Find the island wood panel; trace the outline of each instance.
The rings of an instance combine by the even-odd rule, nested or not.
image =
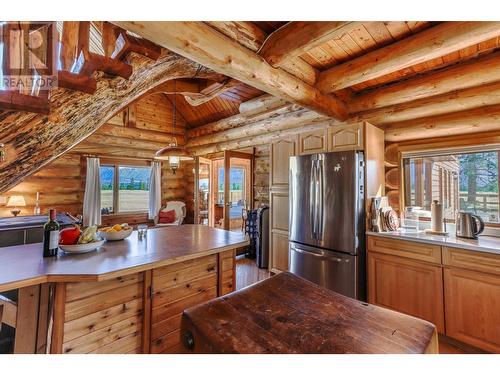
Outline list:
[[[53,348],[51,352],[72,353],[122,353],[141,350],[141,341],[143,316],[142,306],[143,290],[143,273],[137,273],[104,281],[95,282],[65,283],[65,297],[62,310],[63,316],[62,344],[60,348]],[[58,315],[56,319],[61,319]]]
[[[151,353],[173,353],[181,350],[180,323],[180,318],[183,310],[209,300],[227,292],[234,290],[234,269],[235,265],[234,261],[235,251],[231,250],[221,253],[203,257],[176,264],[158,268],[153,270],[152,285],[151,341],[150,346]]]
[[[446,335],[479,348],[496,353],[500,353],[500,278],[495,275],[460,269],[444,268],[444,290],[446,314]]]
[[[368,256],[368,302],[427,320],[435,324],[439,333],[445,333],[443,294],[443,283],[442,268],[436,265],[383,254],[379,254],[369,251]]]

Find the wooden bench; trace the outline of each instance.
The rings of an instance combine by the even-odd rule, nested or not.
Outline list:
[[[193,353],[355,353],[363,354],[378,353],[438,353],[438,345],[436,328],[432,323],[370,304],[348,298],[332,291],[320,287],[290,273],[284,272],[244,289],[184,311],[182,321],[181,337],[187,351]]]

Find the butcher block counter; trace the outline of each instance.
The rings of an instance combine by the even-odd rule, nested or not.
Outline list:
[[[14,353],[172,353],[180,349],[180,325],[182,310],[233,291],[235,283],[235,250],[248,245],[248,240],[242,234],[196,225],[177,226],[149,229],[145,238],[139,239],[135,230],[129,238],[122,241],[106,242],[98,251],[86,254],[72,255],[62,253],[56,258],[42,258],[42,243],[0,248],[0,291],[19,289],[19,295]]]
[[[433,324],[416,318],[345,297],[289,273],[284,272],[245,289],[189,309],[184,312],[182,327],[183,346],[192,353],[355,353],[359,354],[382,353],[438,353],[437,331]]]

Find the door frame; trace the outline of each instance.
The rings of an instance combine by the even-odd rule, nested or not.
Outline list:
[[[252,148],[252,153],[246,153],[237,151],[229,150],[224,151],[224,214],[223,229],[230,230],[230,206],[229,202],[230,198],[230,178],[227,178],[230,176],[231,158],[235,158],[244,159],[250,160],[250,172],[248,177],[250,181],[249,187],[250,185],[249,199],[250,207],[254,206],[253,205],[254,194],[253,190],[254,182],[254,158],[255,150],[256,149]]]

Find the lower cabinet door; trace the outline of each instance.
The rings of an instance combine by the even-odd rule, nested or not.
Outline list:
[[[283,234],[275,232],[271,233],[272,239],[272,265],[271,270],[288,271],[289,246],[288,234]]]
[[[446,332],[448,336],[482,349],[492,352],[500,353],[500,277],[484,273],[457,269],[444,269],[444,281],[446,316]]]
[[[392,256],[368,252],[368,302],[426,320],[435,324],[439,333],[444,333],[444,304],[442,287],[443,283],[442,271],[441,267],[425,263]]]

